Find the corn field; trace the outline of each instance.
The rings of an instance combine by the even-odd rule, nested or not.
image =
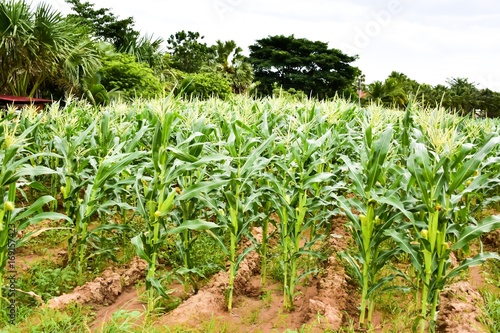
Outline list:
[[[352,248],[338,254],[360,285],[359,325],[369,328],[378,294],[397,289],[414,293],[419,310],[414,326],[418,332],[435,332],[440,292],[463,271],[488,259],[500,259],[497,253],[470,254],[470,248],[482,235],[500,227],[500,216],[480,217],[483,210],[497,203],[500,197],[500,121],[458,117],[439,108],[425,109],[410,104],[404,113],[375,106],[364,108],[340,99],[322,102],[284,99],[257,100],[238,98],[231,100],[185,101],[169,96],[160,100],[113,104],[102,110],[73,100],[63,108],[55,104],[42,112],[27,107],[19,114],[9,110],[1,114],[0,139],[0,285],[7,288],[4,282],[9,256],[9,230],[16,230],[15,247],[29,246],[29,241],[50,229],[67,230],[68,263],[81,275],[95,258],[114,258],[118,244],[132,244],[138,256],[147,262],[146,284],[149,312],[153,312],[160,297],[168,298],[169,291],[164,279],[165,267],[158,258],[167,247],[175,247],[181,267],[177,269],[186,293],[196,293],[205,277],[193,259],[192,249],[200,234],[209,234],[227,259],[229,276],[226,291],[226,310],[232,311],[234,283],[240,264],[252,250],[261,254],[262,288],[266,288],[266,270],[270,244],[268,230],[272,223],[276,234],[279,260],[283,276],[283,309],[293,311],[297,285],[317,273],[324,258],[321,248],[334,216],[346,216],[345,228],[352,234]],[[34,226],[45,220],[59,221],[58,226],[39,230]],[[252,227],[262,227],[264,239],[259,243],[250,232]],[[391,274],[382,273],[387,265],[406,264]],[[253,245],[241,249],[242,240],[250,239]],[[451,254],[459,258],[459,264],[451,266]],[[406,281],[405,287],[395,283],[398,278]]]

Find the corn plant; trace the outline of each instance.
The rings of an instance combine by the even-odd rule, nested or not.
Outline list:
[[[54,173],[54,171],[42,166],[35,166],[31,165],[30,161],[44,155],[43,153],[37,154],[27,154],[27,156],[21,156],[27,151],[22,147],[27,145],[25,141],[26,137],[38,124],[35,124],[26,129],[21,135],[16,136],[16,125],[12,128],[8,122],[4,122],[0,134],[0,161],[1,165],[0,180],[0,304],[3,299],[2,294],[3,280],[8,269],[10,271],[15,269],[14,264],[7,265],[8,259],[14,260],[15,255],[12,251],[12,249],[22,245],[30,238],[35,236],[43,231],[31,232],[25,235],[20,239],[16,239],[18,232],[23,230],[31,224],[35,224],[43,220],[50,219],[56,220],[63,219],[69,220],[68,217],[62,214],[53,212],[44,212],[42,208],[47,204],[55,200],[52,196],[43,196],[38,199],[27,207],[17,207],[17,199],[18,185],[23,177],[28,175],[33,176],[44,175]]]
[[[131,206],[115,200],[115,195],[119,193],[122,189],[121,184],[114,179],[130,164],[136,161],[144,152],[124,153],[118,153],[118,152],[103,159],[97,168],[95,176],[91,179],[85,190],[85,194],[82,200],[79,204],[76,219],[76,224],[73,235],[76,243],[76,256],[78,272],[81,274],[88,258],[87,249],[87,244],[89,236],[94,235],[98,232],[108,229],[123,229],[123,225],[116,225],[106,224],[89,231],[89,225],[92,221],[93,214],[107,214],[110,207],[124,206],[131,209]]]
[[[136,175],[135,191],[137,198],[137,212],[146,224],[146,229],[131,240],[139,257],[147,261],[148,267],[146,278],[146,288],[148,295],[148,312],[152,314],[156,297],[155,290],[163,297],[168,298],[167,292],[163,287],[156,275],[156,271],[158,263],[158,253],[160,248],[165,242],[166,236],[167,220],[174,207],[174,200],[177,193],[175,189],[171,187],[174,177],[170,175],[173,169],[173,155],[169,153],[167,149],[170,143],[171,135],[178,120],[178,115],[174,113],[169,113],[157,118],[153,137],[151,154],[145,163],[140,166]]]
[[[411,208],[415,217],[413,238],[409,238],[407,233],[390,230],[385,233],[391,236],[409,256],[417,276],[415,285],[419,287],[421,307],[421,313],[414,326],[420,325],[420,332],[435,331],[440,292],[451,279],[470,266],[479,264],[490,258],[500,259],[497,253],[481,253],[472,258],[466,259],[453,269],[449,270],[451,252],[467,247],[471,241],[479,237],[484,233],[500,227],[500,216],[490,216],[476,224],[470,223],[464,224],[462,219],[455,220],[455,212],[460,209],[459,203],[465,195],[489,186],[498,179],[498,173],[486,173],[488,161],[486,157],[500,142],[500,137],[491,136],[477,147],[467,144],[462,145],[457,153],[451,155],[445,151],[439,154],[431,150],[424,144],[419,131],[415,130],[413,139],[409,147],[408,168],[411,175],[409,190],[418,200]]]
[[[271,160],[270,164],[262,177],[258,179],[258,186],[262,194],[262,200],[263,204],[259,216],[262,228],[262,240],[259,248],[259,252],[261,256],[261,287],[264,288],[266,284],[267,274],[267,267],[268,245],[269,239],[272,235],[269,235],[269,223],[275,224],[273,220],[270,217],[275,209],[272,203],[277,200],[275,191],[271,185],[273,178],[272,174],[275,171],[272,167],[273,163],[272,158],[279,159],[280,156],[277,148],[281,143],[273,141],[268,148],[263,152],[263,156]],[[272,136],[274,134],[279,135],[280,129],[285,126],[285,119],[284,115],[277,115],[266,111],[265,110],[262,114],[259,127],[259,136],[266,139]]]
[[[348,156],[341,156],[348,169],[348,173],[351,180],[355,196],[349,199],[342,196],[334,196],[350,221],[347,225],[353,236],[358,251],[352,256],[346,252],[342,253],[343,258],[350,264],[355,275],[362,285],[362,290],[360,310],[360,326],[369,325],[371,321],[375,304],[374,299],[377,293],[388,289],[387,283],[395,278],[394,274],[382,278],[378,276],[379,271],[399,252],[400,248],[384,248],[384,242],[390,237],[385,234],[388,230],[397,229],[400,221],[406,218],[413,222],[413,215],[405,209],[399,198],[398,190],[402,177],[397,177],[392,184],[388,184],[390,180],[388,174],[397,173],[397,168],[388,157],[393,133],[391,126],[377,137],[374,137],[371,126],[367,126],[364,132],[364,137],[362,145],[360,163],[353,163]],[[360,213],[354,215],[352,208]]]
[[[177,234],[176,247],[183,266],[176,273],[184,276],[184,289],[187,293],[190,285],[195,294],[198,290],[198,277],[204,277],[200,268],[195,266],[191,252],[199,232],[219,228],[218,224],[207,221],[205,206],[199,197],[226,184],[226,181],[210,179],[211,173],[217,173],[217,163],[226,160],[227,156],[216,154],[208,141],[213,130],[213,126],[205,124],[206,118],[199,118],[186,133],[178,132],[176,145],[168,148],[168,150],[174,158],[173,165],[175,171],[171,174],[176,176],[176,189],[180,195],[176,198],[177,214],[172,214],[173,228],[168,229],[168,234]]]
[[[323,206],[329,203],[321,199],[321,189],[334,175],[329,172],[322,172],[325,161],[328,157],[319,155],[321,148],[332,133],[328,131],[319,137],[312,139],[312,131],[310,127],[314,120],[304,120],[292,135],[296,138],[286,146],[281,147],[284,159],[272,161],[276,168],[277,177],[271,177],[270,184],[277,195],[277,199],[271,198],[275,210],[279,217],[280,240],[282,248],[281,261],[284,279],[284,308],[291,311],[294,306],[295,289],[298,282],[318,270],[309,267],[299,275],[299,260],[302,256],[324,258],[318,251],[314,251],[312,247],[322,236],[316,232],[323,222],[327,221],[330,214]],[[306,230],[311,233],[308,241],[305,237]]]
[[[63,197],[63,203],[66,215],[76,221],[76,217],[78,210],[78,201],[81,200],[81,192],[84,190],[88,183],[90,168],[90,160],[88,152],[89,148],[85,148],[92,131],[96,123],[92,123],[84,130],[80,132],[73,131],[70,125],[66,127],[65,135],[61,137],[55,135],[53,138],[53,149],[60,157],[53,162],[57,169],[60,179],[60,191]],[[70,254],[72,241],[70,241]]]
[[[212,197],[207,196],[201,197],[205,203],[217,217],[218,223],[225,227],[229,232],[230,240],[229,249],[219,238],[219,243],[223,251],[229,258],[230,265],[228,286],[226,290],[226,303],[228,310],[232,311],[234,280],[241,262],[256,246],[250,246],[237,255],[238,245],[243,236],[253,239],[249,232],[249,226],[257,217],[252,213],[256,207],[256,203],[260,202],[262,193],[256,186],[258,178],[269,163],[269,159],[262,157],[263,153],[275,138],[274,135],[263,141],[253,135],[253,131],[239,120],[226,122],[221,131],[225,131],[219,136],[225,140],[221,143],[228,153],[228,160],[220,166],[220,173],[213,181],[220,181],[220,190],[225,200],[221,202]]]

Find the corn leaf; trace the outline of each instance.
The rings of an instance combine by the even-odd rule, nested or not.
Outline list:
[[[187,220],[177,227],[169,229],[168,232],[170,234],[180,233],[181,232],[188,229],[191,230],[205,230],[209,229],[220,228],[221,226],[215,223],[201,220],[202,219],[197,219],[195,220]]]
[[[484,218],[477,226],[475,225],[469,226],[464,229],[456,243],[450,248],[453,250],[460,249],[466,246],[474,239],[479,237],[483,234],[492,231],[492,230],[500,228],[500,215],[494,215]]]
[[[412,262],[414,267],[420,272],[422,269],[422,267],[420,263],[417,251],[413,248],[409,241],[408,237],[406,237],[402,234],[396,231],[397,230],[390,229],[385,232],[386,235],[392,237],[395,242],[400,246],[401,250],[405,252],[409,255],[410,259]]]

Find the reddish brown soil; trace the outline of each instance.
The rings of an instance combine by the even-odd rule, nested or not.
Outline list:
[[[312,278],[307,286],[301,285],[297,286],[297,295],[294,302],[295,307],[293,311],[287,313],[283,309],[283,297],[280,283],[275,283],[267,286],[264,293],[260,290],[259,255],[255,252],[251,252],[241,264],[235,283],[235,295],[233,308],[230,314],[225,307],[224,293],[227,286],[228,276],[227,272],[221,272],[215,275],[209,284],[200,290],[198,294],[191,297],[172,312],[165,315],[158,321],[159,325],[188,327],[202,330],[202,324],[214,319],[239,332],[268,332],[287,329],[300,329],[304,324],[313,332],[323,332],[327,329],[338,330],[342,324],[344,311],[347,307],[348,296],[346,291],[347,279],[342,266],[338,262],[335,254],[329,257],[321,275]],[[326,245],[332,247],[334,253],[345,248],[346,244],[343,227],[344,219],[334,220],[334,227]],[[260,241],[262,237],[260,229],[256,228],[253,232],[255,239]]]
[[[174,332],[176,326],[193,329],[202,332],[207,331],[207,323],[215,325],[216,331],[237,332],[282,332],[288,329],[299,330],[305,325],[309,332],[323,332],[327,330],[337,330],[348,325],[352,319],[356,328],[359,314],[359,291],[350,281],[337,257],[338,252],[346,249],[350,240],[350,234],[344,230],[345,217],[340,216],[332,220],[331,234],[322,246],[331,248],[332,255],[325,261],[318,275],[309,278],[308,285],[298,285],[294,311],[288,312],[283,310],[283,293],[281,284],[270,281],[264,289],[261,288],[260,257],[258,253],[252,252],[242,261],[235,283],[233,306],[232,312],[227,312],[224,296],[228,283],[228,272],[218,272],[196,295],[191,295],[175,309],[155,320],[154,325],[158,327],[169,326]],[[96,319],[91,325],[91,330],[96,333],[111,318],[112,314],[120,309],[143,312],[145,307],[139,296],[140,292],[131,286],[139,279],[143,279],[147,264],[136,257],[127,269],[108,269],[98,278],[77,289],[72,293],[55,298],[47,304],[52,308],[60,308],[73,301],[92,305],[96,314]],[[483,286],[484,282],[479,268],[471,268],[469,281],[463,281],[453,284],[442,293],[438,323],[440,332],[472,333],[485,332],[478,321],[482,299],[476,289]],[[384,313],[376,312],[373,319],[377,332],[386,332],[389,327],[382,327],[384,320]],[[262,238],[262,230],[255,227],[252,232],[256,240],[260,242]],[[241,248],[249,247],[252,242],[246,241]],[[181,286],[176,286],[177,294],[182,295]],[[269,240],[271,244],[277,240]]]
[[[71,294],[64,294],[58,297],[51,299],[47,304],[48,308],[59,309],[63,308],[70,303],[75,302],[82,304],[97,305],[108,305],[113,303],[126,287],[131,286],[138,280],[144,278],[147,266],[147,264],[144,260],[134,257],[129,264],[127,268],[111,268],[104,271],[101,276],[86,284],[76,288]]]
[[[117,297],[113,304],[109,306],[103,306],[99,309],[96,308],[95,320],[90,326],[91,331],[100,331],[105,323],[108,322],[114,313],[119,310],[136,311],[144,312],[145,306],[139,299],[139,294],[144,291],[144,287],[139,290],[133,287],[128,287]],[[143,323],[143,318],[141,317],[138,323],[139,324]]]
[[[487,331],[481,324],[479,320],[482,313],[483,299],[471,282],[467,281],[459,281],[449,286],[442,292],[439,307],[438,331],[445,333],[486,333]]]
[[[59,249],[48,249],[42,254],[16,254],[16,265],[21,268],[22,271],[26,271],[36,263],[44,260],[48,260],[56,263],[61,266],[66,266],[68,258],[67,251]]]

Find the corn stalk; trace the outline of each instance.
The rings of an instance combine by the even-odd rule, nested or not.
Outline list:
[[[397,177],[391,180],[388,175],[398,174],[397,168],[388,157],[393,131],[391,127],[387,128],[378,138],[374,137],[372,128],[369,124],[366,128],[361,151],[361,163],[353,163],[349,157],[345,155],[341,157],[348,169],[355,196],[349,199],[333,194],[349,220],[347,226],[352,233],[357,247],[357,252],[354,256],[346,252],[341,253],[344,259],[349,263],[362,286],[362,290],[360,310],[360,326],[370,326],[375,303],[373,298],[382,291],[395,288],[387,287],[387,283],[394,279],[395,275],[389,275],[383,278],[378,277],[379,271],[396,255],[400,252],[400,248],[386,249],[382,244],[390,237],[385,234],[388,230],[399,229],[401,220],[406,219],[413,221],[413,215],[405,209],[399,197],[398,188],[405,185],[401,183],[403,177]],[[353,213],[352,208],[358,211],[359,215]],[[390,180],[395,183],[389,185]]]
[[[464,260],[455,268],[449,271],[451,252],[467,247],[471,241],[479,237],[484,233],[500,227],[500,216],[490,216],[476,224],[470,223],[464,224],[463,218],[456,220],[454,212],[460,209],[459,203],[464,196],[488,187],[497,182],[498,173],[485,173],[480,176],[480,170],[485,168],[492,161],[485,158],[500,142],[500,137],[490,137],[474,150],[472,145],[464,144],[456,154],[436,153],[420,142],[420,134],[417,130],[409,147],[408,168],[411,175],[410,184],[414,184],[411,190],[420,204],[412,205],[413,214],[420,219],[415,221],[413,238],[418,245],[411,243],[408,235],[393,230],[387,232],[409,256],[417,276],[416,285],[420,287],[420,301],[421,313],[415,324],[420,324],[420,332],[435,331],[440,292],[453,277],[466,268],[479,264],[490,258],[500,259],[497,253],[481,253],[474,257]]]

